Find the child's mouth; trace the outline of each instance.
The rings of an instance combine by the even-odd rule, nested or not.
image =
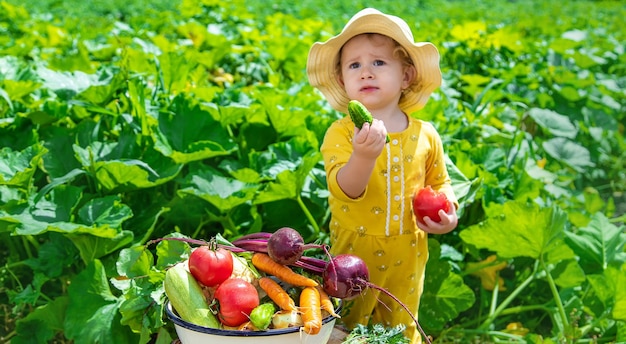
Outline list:
[[[364,92],[368,92],[373,91],[378,89],[377,87],[371,86],[365,86],[360,89],[360,91]]]

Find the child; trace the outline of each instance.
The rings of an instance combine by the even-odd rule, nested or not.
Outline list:
[[[348,116],[334,122],[327,131],[321,149],[324,160],[330,194],[329,203],[332,215],[330,226],[332,254],[348,253],[357,255],[368,264],[371,282],[387,289],[401,300],[417,316],[428,254],[427,233],[442,234],[452,231],[458,223],[456,211],[458,205],[444,161],[444,149],[439,135],[431,124],[409,116],[415,111],[423,108],[433,90],[440,86],[439,52],[431,43],[414,43],[410,28],[402,19],[382,13],[374,9],[364,9],[352,17],[340,34],[323,43],[315,43],[310,50],[307,63],[307,72],[310,83],[321,91],[333,108],[346,114],[348,101],[355,98],[365,105],[374,117],[372,125],[366,123],[359,131]],[[407,328],[405,334],[415,344],[422,340],[411,317],[393,300],[374,290],[369,290],[349,303],[349,313],[341,319],[350,330],[356,324],[381,323],[386,326],[404,324]],[[412,199],[415,192],[426,185],[446,194],[451,204],[449,212],[440,211],[441,220],[437,223],[428,218],[416,219],[412,211]],[[386,143],[386,134],[390,135],[390,142]]]

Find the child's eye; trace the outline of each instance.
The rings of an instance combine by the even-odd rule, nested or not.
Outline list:
[[[360,67],[360,63],[356,62],[353,63],[352,62],[349,66],[349,69],[355,69]]]
[[[385,64],[385,62],[381,60],[375,60],[373,63],[374,66],[381,66]]]

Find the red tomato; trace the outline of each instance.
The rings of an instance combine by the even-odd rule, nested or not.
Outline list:
[[[258,306],[260,302],[257,290],[251,283],[239,278],[230,278],[219,285],[214,295],[215,299],[219,301],[219,310],[218,317],[223,325],[233,327],[238,326],[248,321],[250,314],[254,308]]]
[[[189,258],[189,270],[196,280],[208,287],[213,287],[223,282],[231,276],[233,269],[233,258],[231,252],[223,248],[214,249],[208,246],[200,246],[193,251]]]
[[[443,210],[447,213],[450,209],[450,204],[445,194],[433,190],[430,185],[429,185],[424,188],[420,189],[415,195],[413,199],[413,209],[415,216],[421,220],[427,215],[432,220],[436,222],[440,222],[439,210]]]

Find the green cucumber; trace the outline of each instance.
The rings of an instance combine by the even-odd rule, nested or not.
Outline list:
[[[357,128],[361,129],[365,122],[372,124],[373,120],[373,117],[367,108],[363,104],[356,100],[350,100],[348,104],[348,112],[353,122]],[[386,142],[390,141],[389,134],[386,137]]]
[[[191,323],[202,326],[212,328],[219,328],[222,326],[209,307],[200,285],[182,263],[173,266],[166,271],[164,282],[165,293],[173,307],[182,319]]]

